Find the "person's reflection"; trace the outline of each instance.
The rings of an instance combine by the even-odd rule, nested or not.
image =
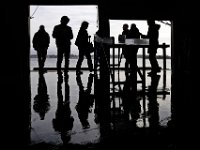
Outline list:
[[[95,102],[93,103],[95,104],[94,109],[94,120],[96,124],[99,124],[100,123],[101,113],[100,113],[102,109],[100,109],[101,107],[101,103],[99,102],[103,102],[101,100],[101,95],[100,90],[101,92],[100,84],[101,83],[99,78],[98,80],[97,74],[96,73],[94,76],[94,84],[95,82],[94,87],[94,94],[95,92],[94,99]]]
[[[149,103],[148,104],[148,108],[149,122],[149,126],[154,129],[158,129],[156,128],[159,127],[159,105],[157,101],[157,89],[160,77],[160,75],[152,75],[151,78],[151,83],[149,87],[148,96]]]
[[[88,115],[91,111],[93,105],[94,99],[91,94],[92,87],[93,81],[93,74],[89,74],[88,81],[86,89],[85,90],[81,79],[81,75],[79,74],[77,74],[76,78],[77,84],[79,87],[79,99],[77,104],[75,108],[76,108],[77,113],[83,128],[85,129],[90,127],[90,125],[88,121]]]
[[[140,100],[139,102],[140,98],[141,97],[137,96],[137,90],[134,89],[135,86],[133,85],[131,81],[132,76],[130,75],[126,75],[126,80],[123,88],[122,101],[124,113],[124,119],[127,121],[132,120],[135,124],[137,120],[140,116],[141,109]]]
[[[50,106],[49,99],[49,95],[48,95],[46,82],[43,74],[41,73],[39,74],[38,83],[38,90],[37,94],[34,98],[34,102],[33,107],[34,111],[38,113],[40,117],[41,120],[44,120],[45,116],[45,115],[49,110]]]
[[[63,142],[63,144],[67,144],[69,141],[71,137],[69,133],[69,132],[73,127],[74,118],[71,116],[70,101],[70,97],[69,92],[70,94],[70,88],[68,82],[68,80],[65,80],[65,97],[63,98],[62,90],[62,86],[63,80],[62,74],[60,74],[59,76],[58,74],[57,89],[57,98],[58,96],[57,109],[55,114],[55,118],[52,121],[54,130],[60,133],[61,134],[61,138]]]

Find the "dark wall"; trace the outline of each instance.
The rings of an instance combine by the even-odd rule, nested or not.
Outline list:
[[[6,2],[3,8],[3,13],[4,17],[2,22],[3,26],[1,33],[2,37],[1,39],[2,43],[1,52],[1,72],[0,76],[1,80],[1,91],[2,95],[1,100],[1,117],[3,135],[2,133],[3,140],[2,143],[5,147],[9,147],[14,145],[18,146],[24,145],[25,141],[29,140],[30,114],[30,83],[29,60],[29,52],[28,19],[28,8],[26,3],[22,4]]]
[[[113,5],[107,3],[108,1],[101,0],[101,2],[91,0],[87,1],[75,0],[77,1],[52,0],[50,4],[47,0],[33,0],[28,3],[19,4],[16,2],[6,2],[6,7],[3,8],[3,37],[3,44],[1,58],[1,87],[3,95],[2,99],[4,110],[2,110],[2,116],[3,130],[5,127],[5,134],[3,134],[5,141],[4,143],[8,146],[12,142],[19,145],[24,145],[24,141],[28,141],[28,134],[30,122],[30,88],[29,53],[28,17],[29,13],[28,8],[29,4],[47,4],[51,5],[80,4],[84,3],[91,4],[99,3],[101,10],[99,16],[103,21],[101,22],[106,22],[105,16],[112,19],[147,19],[151,17],[158,19],[169,19],[173,21],[172,42],[172,95],[173,115],[177,127],[181,127],[178,134],[182,135],[182,128],[186,133],[191,134],[188,129],[195,131],[197,127],[193,127],[189,120],[194,118],[192,114],[196,113],[196,109],[193,109],[199,99],[196,98],[198,93],[197,88],[193,87],[198,80],[195,67],[199,66],[195,62],[198,51],[198,39],[195,35],[199,35],[199,23],[198,11],[197,4],[191,4],[182,2],[180,3],[163,1],[158,3],[154,2],[136,1],[138,2],[124,0],[113,3]],[[16,138],[20,135],[23,138]]]
[[[106,11],[108,15],[109,18],[114,19],[146,19],[152,17],[156,19],[172,19],[173,15],[174,5],[173,6],[170,2],[166,2],[166,3],[164,6],[163,4],[150,1],[131,1],[126,0],[122,1],[118,1],[111,3],[105,3],[101,5],[104,5],[104,11]]]

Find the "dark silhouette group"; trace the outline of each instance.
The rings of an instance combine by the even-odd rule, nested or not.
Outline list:
[[[72,29],[68,24],[70,20],[67,16],[62,16],[60,20],[60,24],[54,26],[52,36],[55,40],[55,43],[57,47],[57,65],[56,63],[57,68],[57,72],[58,74],[62,73],[62,66],[63,58],[65,61],[64,66],[64,73],[66,74],[68,73],[69,65],[69,60],[71,52],[71,41],[74,37]],[[89,22],[85,21],[83,21],[78,32],[78,34],[75,40],[75,44],[78,48],[79,52],[79,57],[76,66],[76,73],[78,74],[82,74],[81,67],[83,61],[85,56],[87,59],[88,67],[90,72],[94,71],[93,70],[93,65],[91,57],[91,53],[90,49],[91,45],[92,44],[90,40],[91,36],[88,34],[87,29],[89,25]],[[46,60],[47,52],[50,42],[50,38],[49,34],[45,31],[45,26],[41,25],[38,30],[33,37],[32,44],[33,42],[33,48],[37,51],[39,68],[40,72],[46,72],[46,70],[44,70],[45,60]]]
[[[155,20],[151,19],[147,21],[148,26],[148,30],[147,35],[142,35],[136,25],[135,23],[131,24],[131,28],[129,30],[129,25],[125,23],[122,28],[123,28],[122,34],[120,35],[118,39],[120,43],[125,43],[125,45],[122,50],[122,54],[124,55],[125,61],[125,74],[126,78],[123,89],[122,95],[122,99],[124,111],[124,118],[129,121],[129,113],[134,121],[135,120],[138,119],[140,111],[141,111],[138,94],[137,91],[137,73],[138,69],[137,64],[137,55],[139,47],[134,45],[134,43],[129,43],[125,40],[131,39],[135,40],[144,38],[148,38],[149,40],[149,48],[148,46],[149,59],[151,67],[151,72],[148,73],[148,76],[152,77],[152,83],[149,94],[149,99],[156,99],[156,84],[154,89],[154,83],[155,83],[153,79],[157,79],[158,75],[156,74],[161,71],[161,69],[158,64],[156,56],[159,43],[158,38],[159,40],[159,33],[160,25],[156,24]],[[151,104],[154,102],[150,103]]]
[[[54,26],[52,37],[55,38],[55,43],[57,47],[57,64],[58,84],[57,88],[58,100],[58,105],[56,113],[56,116],[53,120],[53,125],[56,131],[60,131],[64,136],[67,131],[72,129],[74,119],[71,116],[71,111],[69,105],[69,89],[68,80],[69,60],[71,52],[71,41],[74,37],[73,34],[72,29],[68,24],[70,20],[67,16],[62,16],[59,24]],[[77,36],[75,40],[75,44],[78,48],[79,52],[79,57],[76,66],[76,78],[77,84],[79,88],[79,98],[78,102],[76,106],[77,113],[83,128],[89,128],[88,115],[93,104],[93,100],[94,100],[91,96],[91,88],[93,81],[93,66],[90,52],[88,46],[89,41],[90,43],[90,37],[87,31],[89,24],[87,21],[83,21],[78,32]],[[126,44],[125,45],[122,50],[122,53],[126,59],[125,64],[126,81],[124,85],[122,97],[123,97],[123,102],[124,112],[125,118],[129,119],[129,113],[131,114],[133,119],[137,119],[141,110],[139,102],[137,99],[137,59],[137,55],[139,47]],[[44,67],[45,62],[50,41],[49,34],[45,30],[45,26],[41,25],[39,29],[35,34],[33,38],[33,48],[37,51],[40,76],[39,77],[38,94],[35,98],[34,108],[40,115],[41,119],[44,119],[45,114],[48,110],[49,107],[47,90],[43,74],[45,72]],[[149,26],[147,35],[141,34],[135,23],[131,24],[130,30],[128,24],[123,24],[123,29],[122,36],[124,36],[123,43],[127,39],[134,39],[149,38],[149,48],[148,50],[150,63],[153,70],[148,75],[153,75],[160,71],[160,68],[156,59],[157,48],[159,43],[158,41],[160,25],[155,24],[155,20],[148,20],[147,22]],[[85,90],[80,76],[83,72],[81,70],[81,66],[85,56],[86,57],[88,66],[90,73],[88,78],[88,82],[87,89]],[[103,36],[102,31],[98,30],[94,37],[94,44],[97,50],[100,45]],[[64,72],[66,85],[65,88],[65,100],[63,100],[62,89],[63,76],[62,73],[62,64],[64,58],[65,62]],[[98,107],[95,109],[95,113],[100,117]],[[38,107],[37,103],[43,103],[43,108]],[[99,118],[97,116],[96,121],[98,122]],[[67,142],[69,137],[65,137]],[[44,101],[39,100],[43,97]],[[96,54],[99,54],[98,49]],[[130,98],[134,99],[132,102]],[[70,124],[66,123],[70,121]]]
[[[156,57],[158,45],[159,45],[159,33],[160,25],[155,23],[155,20],[151,19],[148,19],[147,21],[148,27],[148,31],[146,35],[140,33],[139,29],[137,27],[135,23],[131,24],[131,28],[129,30],[129,25],[125,23],[122,28],[123,28],[122,34],[123,38],[118,40],[121,42],[125,43],[125,39],[140,39],[145,38],[149,39],[149,46],[148,51],[149,55],[149,59],[151,67],[151,72],[148,73],[149,76],[154,75],[161,71],[161,67],[159,65]],[[122,52],[126,60],[125,65],[126,71],[131,70],[137,70],[136,66],[137,62],[137,57],[138,47],[128,45],[123,48],[123,52]],[[129,67],[130,69],[130,70],[128,69]]]
[[[126,71],[130,72],[137,71],[137,57],[138,47],[137,47],[130,45],[126,45],[122,52],[126,60],[125,64],[126,70]],[[131,24],[131,28],[129,30],[127,25],[126,23],[123,27],[123,31],[122,34],[125,35],[126,39],[140,39],[140,34],[139,30],[136,25],[136,24],[132,23],[134,24]]]
[[[161,68],[158,63],[156,58],[157,50],[159,43],[158,39],[159,37],[159,33],[160,25],[156,24],[154,19],[150,19],[146,21],[148,25],[148,30],[147,35],[141,34],[135,23],[132,23],[129,30],[129,25],[125,23],[123,26],[123,30],[122,34],[123,38],[123,42],[125,42],[125,39],[132,39],[149,38],[149,49],[148,47],[149,59],[152,70],[148,74],[150,75],[155,74],[161,71]],[[73,34],[72,29],[68,24],[70,20],[67,16],[62,16],[59,24],[54,26],[52,37],[55,38],[55,42],[57,47],[57,71],[58,73],[62,72],[61,69],[63,59],[65,56],[65,67],[64,72],[67,74],[69,67],[69,60],[71,52],[71,41],[74,37]],[[78,34],[75,40],[75,44],[78,48],[79,53],[79,57],[76,66],[76,74],[82,74],[81,68],[84,57],[86,57],[89,70],[91,73],[93,70],[93,65],[89,48],[90,36],[87,31],[89,24],[90,23],[86,21],[82,21]],[[38,30],[35,34],[32,41],[34,49],[37,51],[39,68],[40,72],[45,72],[44,67],[48,48],[50,43],[50,39],[49,35],[45,30],[45,26],[41,25]],[[126,74],[137,70],[137,57],[138,47],[127,45],[123,48],[122,52],[126,60],[125,62]],[[97,31],[96,35],[98,35],[100,31]]]

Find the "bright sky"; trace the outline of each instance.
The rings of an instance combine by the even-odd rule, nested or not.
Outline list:
[[[34,33],[38,31],[40,25],[42,24],[44,25],[46,30],[49,34],[51,38],[50,39],[50,46],[48,50],[48,54],[56,54],[56,50],[55,39],[52,38],[52,33],[54,26],[60,23],[60,18],[64,15],[68,16],[70,19],[70,21],[68,25],[72,27],[74,38],[71,42],[72,42],[71,49],[71,53],[74,54],[78,54],[78,50],[74,43],[76,37],[82,21],[84,21],[84,20],[89,22],[88,33],[93,36],[98,29],[98,14],[97,10],[98,10],[97,6],[93,6],[88,6],[36,6],[30,6],[30,16],[33,17],[30,21],[30,24],[31,42],[33,37]],[[120,33],[121,35],[122,29],[122,25],[125,23],[129,23],[127,24],[131,25],[131,23],[135,23],[141,33],[146,34],[148,28],[147,24],[145,20],[133,20],[135,21],[127,20],[110,20],[110,36],[114,36],[117,41],[117,38]],[[171,36],[171,27],[162,23],[158,22],[157,23],[161,25],[160,32],[159,40],[161,44],[162,43],[165,42],[165,43],[170,44]],[[31,44],[31,54],[36,54],[34,50],[33,51],[32,42]],[[167,51],[167,55],[171,55],[171,51],[169,48]]]
[[[31,40],[32,40],[34,33],[38,31],[39,27],[41,24],[45,25],[45,30],[49,33],[50,37],[50,46],[48,50],[48,54],[56,54],[56,49],[55,40],[52,36],[52,32],[55,25],[60,24],[60,18],[65,15],[69,17],[71,21],[67,24],[72,27],[72,29],[74,37],[72,40],[71,51],[72,54],[78,54],[78,50],[74,43],[76,37],[81,24],[84,20],[89,22],[88,32],[90,35],[94,35],[98,28],[97,25],[97,7],[95,6],[39,6],[38,9],[37,8],[37,6],[30,6],[30,15],[31,17],[33,13],[35,14],[33,16],[34,18],[30,20]],[[32,43],[31,44],[31,48],[32,48],[31,53],[34,54],[35,52],[32,47]],[[35,13],[34,12],[37,9],[37,11]]]

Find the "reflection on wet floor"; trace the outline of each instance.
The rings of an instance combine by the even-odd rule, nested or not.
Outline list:
[[[84,71],[82,75],[78,75],[73,71],[69,71],[68,75],[58,74],[54,71],[50,71],[39,75],[38,72],[31,72],[32,104],[31,127],[31,146],[37,145],[43,143],[59,146],[68,145],[80,145],[89,147],[93,147],[96,144],[118,141],[118,138],[122,139],[131,135],[134,137],[138,136],[147,135],[146,133],[152,131],[165,128],[171,116],[170,90],[170,83],[167,83],[165,90],[166,90],[170,93],[160,92],[163,88],[162,75],[147,77],[147,87],[145,90],[145,96],[139,93],[133,102],[131,89],[129,86],[129,82],[126,82],[122,88],[122,92],[121,96],[115,98],[115,107],[113,107],[113,102],[111,99],[109,113],[105,107],[107,107],[103,104],[102,95],[102,87],[100,82],[97,76],[86,71]]]

